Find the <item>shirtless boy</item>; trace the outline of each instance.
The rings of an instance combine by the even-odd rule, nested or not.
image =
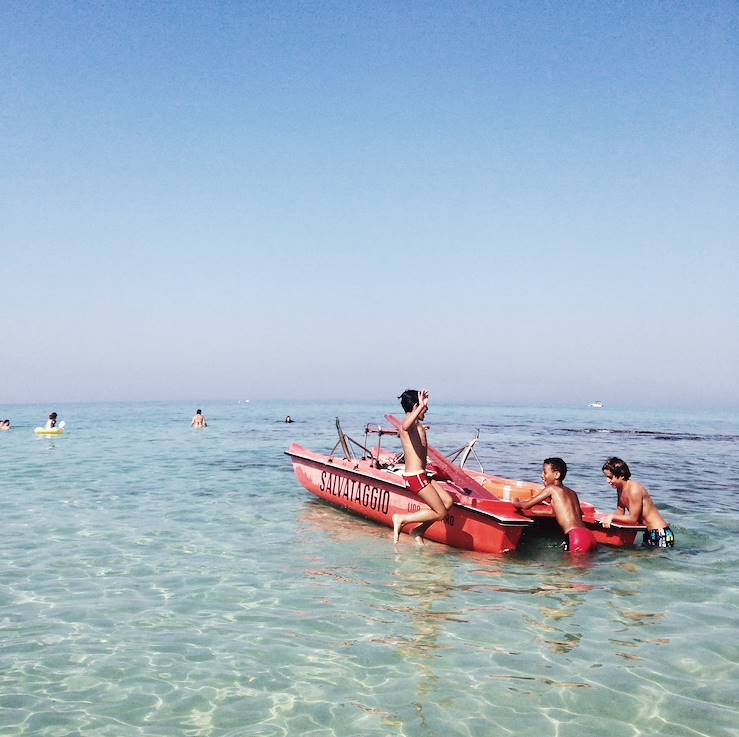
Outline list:
[[[573,553],[587,553],[595,550],[597,546],[593,533],[582,523],[582,513],[578,497],[575,491],[562,484],[567,472],[567,466],[564,460],[556,457],[544,459],[542,469],[541,478],[544,483],[544,487],[540,493],[525,502],[517,501],[512,502],[517,509],[526,510],[547,499],[551,499],[551,505],[557,520],[565,535],[564,550],[568,550]]]
[[[667,523],[657,509],[649,493],[642,484],[631,478],[631,472],[626,462],[617,457],[611,457],[602,465],[602,471],[610,486],[617,491],[617,512],[606,516],[602,521],[602,525],[608,528],[612,522],[627,522],[646,525],[647,529],[643,536],[643,545],[649,547],[674,547],[674,534]]]
[[[414,513],[393,515],[393,540],[397,544],[401,530],[406,524],[421,522],[410,534],[419,543],[423,543],[423,534],[433,522],[443,520],[454,502],[451,495],[428,478],[426,472],[428,446],[425,429],[422,422],[428,410],[429,402],[429,392],[425,389],[418,390],[406,389],[399,398],[406,415],[399,431],[405,459],[404,483],[407,489],[417,495],[429,507]]]
[[[197,409],[196,413],[191,422],[191,427],[201,428],[203,427],[207,427],[207,422],[205,417],[202,413],[202,409]]]

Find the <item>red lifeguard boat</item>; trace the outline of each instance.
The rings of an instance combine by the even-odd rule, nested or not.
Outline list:
[[[463,468],[476,443],[477,438],[448,458],[430,446],[428,468],[435,481],[443,485],[455,501],[445,520],[433,523],[425,533],[425,538],[459,548],[484,553],[505,553],[516,549],[523,534],[535,534],[556,524],[551,505],[540,504],[525,512],[517,511],[511,501],[532,498],[538,488],[536,484],[510,480]],[[406,489],[403,480],[402,454],[382,449],[381,442],[384,436],[398,436],[397,419],[386,414],[394,428],[366,425],[364,444],[357,442],[344,433],[337,417],[338,441],[329,455],[311,451],[294,442],[285,453],[290,456],[297,479],[310,492],[330,503],[392,528],[392,515],[418,511],[422,504],[418,497]],[[592,530],[598,543],[620,546],[632,545],[637,532],[644,530],[644,526],[613,524],[608,530],[598,523],[604,515],[588,504],[581,502],[584,523]],[[370,434],[378,435],[378,446],[369,450],[368,444]],[[416,526],[409,523],[404,529],[407,534]],[[362,452],[360,456],[353,452],[352,445]],[[459,466],[451,462],[458,459]]]

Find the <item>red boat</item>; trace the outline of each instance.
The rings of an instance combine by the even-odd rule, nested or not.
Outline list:
[[[525,512],[518,511],[510,501],[531,498],[539,487],[535,484],[510,480],[462,468],[476,444],[476,438],[449,459],[430,445],[428,469],[434,480],[445,488],[455,501],[445,520],[433,523],[423,535],[428,539],[462,549],[488,553],[502,553],[516,550],[523,534],[536,534],[556,523],[550,504],[540,504]],[[390,415],[385,416],[395,428],[366,425],[364,445],[344,434],[337,417],[336,423],[339,439],[329,455],[313,452],[294,442],[285,453],[290,456],[297,479],[306,489],[327,502],[392,528],[392,515],[418,511],[423,504],[416,495],[406,489],[403,480],[402,454],[382,449],[381,443],[383,436],[398,436],[398,420]],[[604,516],[588,503],[581,503],[584,522],[594,533],[599,543],[620,546],[633,544],[637,532],[644,530],[643,526],[614,524],[608,529],[602,527],[598,520]],[[378,434],[378,445],[372,449],[367,448],[370,434]],[[403,532],[411,532],[415,525],[409,523]],[[352,445],[361,451],[361,457],[354,453]],[[451,461],[458,458],[460,466]]]

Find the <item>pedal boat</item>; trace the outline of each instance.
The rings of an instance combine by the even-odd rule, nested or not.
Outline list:
[[[383,451],[379,445],[373,451],[367,448],[367,436],[364,446],[343,433],[337,417],[338,442],[329,455],[313,452],[296,443],[292,444],[285,453],[290,456],[297,479],[307,490],[329,503],[391,528],[393,515],[418,511],[425,506],[418,496],[405,488],[402,474],[404,467],[395,453]],[[426,539],[469,551],[498,554],[516,550],[524,530],[535,522],[518,512],[511,503],[493,497],[462,471],[456,481],[438,481],[452,496],[454,503],[445,520],[433,523],[423,535]],[[364,434],[397,435],[397,430],[368,426]],[[364,452],[361,457],[355,456],[352,445]],[[417,525],[409,524],[402,531],[408,534]],[[453,468],[450,475],[457,475]]]
[[[523,536],[546,534],[559,529],[551,505],[543,502],[525,511],[517,510],[511,502],[533,498],[540,488],[537,484],[494,476],[464,467],[477,442],[476,438],[448,458],[430,445],[428,469],[432,478],[450,493],[455,502],[445,520],[433,523],[425,533],[425,538],[454,547],[477,552],[499,554],[516,550]],[[382,436],[398,436],[398,419],[386,414],[394,428],[366,425],[364,445],[343,433],[338,417],[336,423],[339,440],[328,455],[311,451],[294,442],[285,453],[290,456],[297,479],[303,487],[326,502],[392,528],[392,515],[419,511],[424,503],[404,486],[402,455],[381,448]],[[581,499],[584,523],[593,533],[599,544],[621,547],[633,545],[637,534],[645,530],[645,526],[614,523],[605,529],[599,521],[606,515]],[[367,448],[370,434],[378,435],[377,447]],[[402,530],[410,534],[416,525],[409,524]],[[360,458],[353,452],[352,445],[363,452]]]

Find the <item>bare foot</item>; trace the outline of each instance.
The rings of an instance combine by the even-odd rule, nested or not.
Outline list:
[[[418,528],[416,528],[410,532],[409,535],[415,542],[418,545],[425,545],[426,543],[425,539],[423,536],[423,531]]]
[[[404,522],[402,520],[401,515],[393,514],[392,518],[393,522],[393,539],[395,544],[397,544],[399,540],[399,536],[403,526],[404,526]]]

